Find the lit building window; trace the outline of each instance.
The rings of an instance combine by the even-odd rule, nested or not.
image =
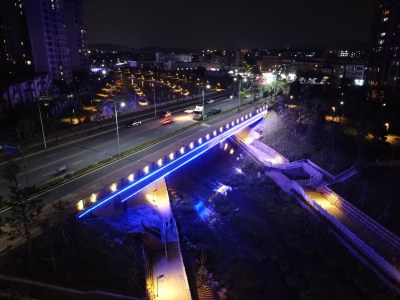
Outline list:
[[[388,20],[387,16],[386,18],[385,16],[383,19],[383,22],[387,22]]]

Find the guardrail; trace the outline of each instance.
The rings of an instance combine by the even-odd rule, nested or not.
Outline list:
[[[383,271],[398,284],[400,284],[400,272],[396,268],[396,267],[387,262],[385,259],[378,254],[355,234],[350,230],[338,221],[330,214],[319,205],[310,197],[306,194],[303,188],[295,182],[292,181],[292,189],[302,196],[304,200],[308,203],[323,216],[331,223],[342,233],[346,236],[348,240],[373,262]]]
[[[274,162],[269,162],[273,165],[277,165],[288,164],[289,162],[289,160],[273,149],[261,142],[257,140],[253,140],[251,144],[253,146],[257,149],[269,155],[269,156],[274,157]]]

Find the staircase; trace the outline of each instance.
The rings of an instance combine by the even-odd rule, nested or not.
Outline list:
[[[336,184],[337,183],[342,182],[346,180],[359,172],[358,171],[356,168],[357,167],[352,166],[352,167],[346,170],[340,174],[335,177]]]
[[[167,245],[167,259],[172,259],[179,258],[180,256],[180,249],[179,244],[176,240],[175,242],[168,242]]]

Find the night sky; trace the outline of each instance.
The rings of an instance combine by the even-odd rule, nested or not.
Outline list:
[[[170,47],[209,48],[270,48],[293,47],[320,47],[335,46],[336,41],[368,41],[370,31],[374,0],[249,0],[245,1],[209,0],[198,1],[188,0],[140,0],[84,0],[84,7],[89,44],[98,43],[108,43],[138,48],[152,46]]]

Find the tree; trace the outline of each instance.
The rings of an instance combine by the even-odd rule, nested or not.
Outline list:
[[[35,189],[30,187],[22,189],[13,186],[9,187],[10,194],[9,199],[5,201],[5,205],[11,208],[11,215],[5,220],[9,223],[11,230],[7,233],[13,238],[21,237],[26,242],[29,265],[32,266],[31,244],[33,228],[37,225],[36,220],[37,215],[39,214],[42,208],[42,200],[34,198],[35,199],[29,199]]]
[[[3,177],[8,180],[10,184],[15,184],[15,186],[18,190],[18,184],[17,177],[20,170],[19,164],[14,161],[15,160],[10,160],[4,168],[3,171]]]

